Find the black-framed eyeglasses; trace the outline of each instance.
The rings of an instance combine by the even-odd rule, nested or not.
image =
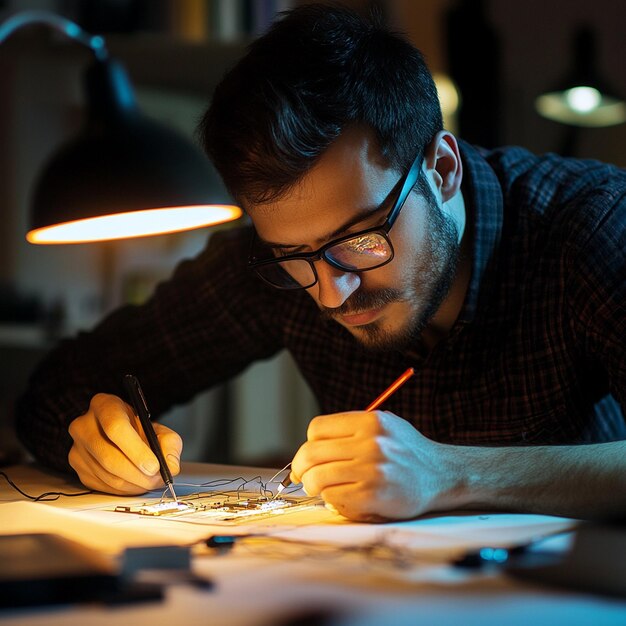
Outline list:
[[[260,278],[275,288],[289,290],[310,288],[318,282],[318,275],[313,262],[323,260],[335,268],[345,272],[364,272],[384,266],[394,258],[394,250],[389,233],[417,180],[421,169],[422,158],[421,154],[414,161],[408,171],[398,182],[399,191],[395,201],[384,222],[380,225],[338,238],[327,243],[316,251],[290,254],[282,256],[260,259],[252,252],[248,260],[248,267],[255,271]]]

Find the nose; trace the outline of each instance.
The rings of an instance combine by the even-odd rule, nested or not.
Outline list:
[[[327,308],[336,308],[340,306],[359,288],[361,281],[359,274],[351,272],[344,272],[333,267],[324,261],[322,260],[316,262],[316,269],[318,276],[318,281],[314,288],[317,287],[317,298],[320,304]]]

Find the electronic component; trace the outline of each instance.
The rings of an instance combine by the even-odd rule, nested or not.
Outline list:
[[[163,515],[174,514],[193,511],[195,509],[192,505],[179,501],[169,501],[165,502],[160,502],[156,504],[149,504],[138,506],[130,506],[120,505],[115,508],[115,512],[136,513],[142,515],[159,516]]]
[[[165,501],[154,503],[147,502],[134,505],[117,505],[113,511],[120,513],[126,513],[157,517],[157,516],[178,517],[192,515],[197,519],[206,519],[212,522],[225,522],[234,523],[256,519],[260,519],[280,514],[293,512],[321,504],[321,500],[317,498],[279,498],[273,499],[253,493],[240,491],[208,493],[198,493],[180,498],[177,502]]]

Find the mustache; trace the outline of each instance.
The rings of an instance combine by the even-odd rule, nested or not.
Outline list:
[[[388,288],[374,291],[358,291],[353,294],[340,306],[335,308],[320,307],[322,316],[325,320],[331,320],[339,316],[358,314],[368,310],[381,308],[386,305],[395,302],[401,301],[405,299],[403,292],[396,289]]]

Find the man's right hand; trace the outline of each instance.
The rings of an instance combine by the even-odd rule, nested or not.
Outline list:
[[[71,422],[69,432],[74,442],[68,456],[69,463],[77,473],[82,483],[90,489],[120,495],[134,495],[158,488],[163,485],[159,470],[159,463],[148,444],[139,421],[131,407],[117,396],[106,394],[97,394],[92,398],[88,411]],[[180,470],[180,457],[182,450],[182,440],[178,434],[169,428],[155,422],[154,428],[172,475],[177,475]]]

